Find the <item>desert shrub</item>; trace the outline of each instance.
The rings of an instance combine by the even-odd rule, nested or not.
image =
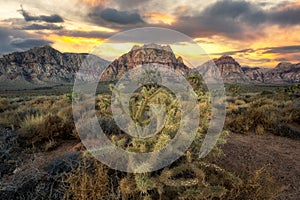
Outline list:
[[[55,139],[72,139],[74,134],[73,135],[74,126],[68,122],[59,117],[60,116],[54,115],[49,114],[47,115],[30,115],[26,117],[24,121],[21,123],[19,131],[20,135],[20,140],[24,143],[28,145],[49,142],[46,145],[46,150],[49,150],[56,146]]]
[[[62,119],[59,117],[55,115],[48,115],[45,117],[44,124],[43,122],[40,126],[40,134],[44,137],[49,138],[53,138],[61,136],[64,134],[65,130],[63,130],[63,126]]]
[[[246,133],[253,132],[257,134],[263,134],[267,132],[275,134],[284,136],[295,135],[294,130],[287,128],[293,124],[300,124],[300,106],[298,98],[295,95],[299,89],[299,85],[293,85],[276,91],[264,91],[260,94],[255,95],[247,97],[240,95],[233,98],[227,98],[227,115],[225,125],[226,129],[236,133]]]
[[[284,89],[284,92],[291,96],[292,97],[299,98],[300,96],[300,84],[294,84]]]
[[[57,113],[57,117],[58,115],[62,120],[63,125],[64,123],[64,129],[65,127],[68,133],[66,134],[74,137],[78,139],[79,139],[79,136],[76,130],[75,124],[74,123],[72,107],[71,106],[67,106],[67,107],[60,109],[61,110]]]
[[[16,127],[19,127],[21,122],[25,119],[26,116],[31,114],[34,115],[39,113],[38,110],[38,109],[30,107],[29,108],[24,106],[25,107],[19,107],[21,106],[17,103],[13,102],[14,101],[10,99],[4,99],[5,103],[3,101],[2,103],[6,105],[2,107],[0,107],[1,116],[0,114],[0,124],[5,125],[12,125]]]
[[[49,162],[48,163],[44,168],[45,170],[50,176],[55,177],[60,176],[60,178],[63,178],[63,175],[71,172],[79,166],[81,159],[82,161],[82,156],[80,152],[74,152],[70,153],[67,153],[61,156],[59,156]]]
[[[241,91],[241,87],[237,84],[231,84],[230,86],[229,84],[228,90],[231,94],[231,95],[235,96],[239,95]]]
[[[243,105],[247,103],[243,100],[237,99],[235,102],[236,105]]]
[[[40,112],[40,110],[34,107],[29,107],[29,108],[24,106],[23,108],[19,107],[16,109],[11,111],[7,116],[9,120],[9,122],[17,127],[19,127],[22,122],[23,121],[29,116],[39,116],[44,114]]]
[[[275,129],[274,132],[275,135],[278,135],[291,138],[294,139],[300,139],[300,132],[298,128],[290,125],[288,124],[283,123],[279,123],[275,125],[274,128]]]
[[[64,195],[64,199],[171,199],[169,198],[179,199],[269,199],[275,196],[278,192],[272,181],[265,176],[263,171],[255,174],[255,177],[244,180],[233,174],[215,165],[205,162],[199,160],[198,155],[199,148],[205,136],[210,117],[209,98],[203,95],[199,100],[199,104],[201,111],[201,123],[195,140],[185,155],[169,166],[161,170],[149,173],[136,174],[117,172],[113,170],[109,170],[104,166],[98,162],[90,158],[84,158],[83,162],[77,162],[76,167],[69,169],[63,182],[67,190]],[[157,94],[162,98],[168,98],[166,106],[168,113],[166,126],[157,136],[146,140],[133,138],[129,139],[123,135],[119,128],[111,118],[104,112],[100,114],[99,122],[104,131],[116,145],[123,148],[128,151],[137,152],[146,152],[160,149],[170,141],[176,132],[180,115],[176,113],[176,103],[170,100],[171,96],[167,96],[162,90],[162,94]],[[266,128],[274,122],[276,118],[271,113],[277,109],[277,103],[265,99],[252,102],[248,107],[246,102],[235,97],[230,106],[235,106],[233,114],[235,118],[232,122],[233,127],[239,128],[245,132],[252,129],[260,135],[267,130]],[[65,123],[72,121],[72,108],[69,106],[44,119],[43,129],[49,129],[42,134],[58,137],[66,133],[60,132]],[[131,113],[135,118],[137,123],[143,124],[149,119],[143,114],[147,113],[147,106],[142,106],[145,99],[135,95],[137,101],[132,101],[130,109]],[[147,91],[143,91],[145,95],[151,96],[148,103],[157,103],[157,99],[152,95],[148,87]],[[101,108],[107,109],[108,102],[99,100],[95,103]],[[211,154],[215,156],[222,154],[216,145]],[[225,131],[217,144],[224,143]],[[81,113],[84,109],[84,105],[81,109],[79,106],[75,112]],[[50,150],[52,140],[47,139]],[[88,114],[82,118],[88,117]]]
[[[273,96],[275,93],[272,91],[265,90],[261,92],[261,95],[264,96]]]
[[[22,138],[29,139],[37,137],[40,133],[39,134],[40,128],[44,122],[45,118],[45,116],[41,115],[29,115],[24,119],[25,120],[21,122],[19,131]]]
[[[9,101],[5,98],[0,98],[0,112],[2,112],[7,109],[8,105],[9,105]]]
[[[57,143],[54,139],[50,139],[48,140],[50,141],[46,142],[45,147],[45,151],[50,151],[56,148],[58,144]]]
[[[280,112],[278,108],[278,104],[272,100],[267,98],[260,98],[255,100],[248,104],[240,106],[233,105],[229,103],[227,106],[228,113],[225,124],[225,127],[233,132],[240,133],[248,133],[250,130],[258,134],[262,134],[268,131],[273,131],[274,125],[278,120]]]
[[[73,134],[73,130],[74,126],[68,121],[64,121],[63,119],[56,115],[47,115],[43,124],[41,124],[40,130],[40,134],[44,137],[51,138],[55,138],[70,139],[70,136],[71,138]]]
[[[268,109],[268,107],[264,106],[256,108],[251,106],[243,113],[231,116],[226,119],[226,128],[227,128],[232,131],[238,133],[248,133],[249,131],[253,131],[258,134],[262,134],[267,130],[271,131],[273,127],[274,124],[277,120],[276,110]]]
[[[265,131],[264,126],[262,124],[258,124],[255,129],[255,133],[258,135],[263,135]]]
[[[294,101],[287,101],[283,106],[282,110],[282,114],[284,117],[283,121],[285,121],[287,123],[292,123],[294,122],[299,123],[300,115],[300,103],[298,101],[292,102]]]
[[[239,110],[239,106],[234,103],[230,103],[230,102],[226,104],[227,112],[229,113],[234,112]]]
[[[246,177],[242,184],[234,190],[228,194],[225,199],[236,199],[240,200],[249,199],[276,199],[281,192],[285,189],[285,187],[280,185],[274,178],[272,171],[270,167],[266,165],[259,169],[255,171],[254,171],[252,175]]]
[[[64,199],[84,200],[93,199],[112,199],[111,196],[109,184],[110,181],[107,168],[101,163],[94,159],[84,157],[81,163],[73,172],[66,174],[66,177],[64,181],[68,186],[68,188],[65,194]]]

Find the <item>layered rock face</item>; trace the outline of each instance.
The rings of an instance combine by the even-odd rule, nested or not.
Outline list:
[[[286,63],[279,63],[276,68],[271,69],[256,67],[241,67],[239,63],[229,56],[223,56],[218,59],[214,59],[201,65],[198,69],[203,72],[205,78],[210,79],[214,79],[219,72],[225,83],[256,83],[260,84],[264,83],[269,84],[287,84],[300,83],[300,63],[296,64]],[[217,65],[218,71],[213,67],[214,63],[216,67]]]
[[[62,53],[56,50],[49,46],[45,46],[43,47],[37,47],[24,52],[17,52],[5,55],[0,59],[0,77],[1,81],[8,81],[21,80],[36,84],[36,83],[40,83],[40,84],[48,82],[59,83],[69,83],[73,82],[75,77],[75,73],[78,71],[84,60],[89,54],[67,53]],[[99,65],[107,63],[108,62],[104,60],[95,56],[94,56],[99,63]]]
[[[17,52],[6,55],[0,58],[0,80],[1,88],[7,86],[17,88],[27,84],[36,85],[61,84],[72,83],[75,78],[75,74],[83,64],[85,59],[89,56],[89,65],[83,75],[78,73],[77,76],[84,81],[98,81],[101,75],[102,75],[100,80],[107,81],[117,80],[127,71],[137,66],[145,64],[161,64],[169,67],[173,70],[185,76],[195,73],[197,70],[201,71],[206,80],[214,79],[219,73],[225,83],[246,83],[287,84],[300,83],[300,63],[296,64],[286,63],[280,63],[277,67],[270,69],[255,67],[241,67],[236,60],[229,56],[224,56],[205,63],[196,69],[192,69],[186,66],[181,57],[176,57],[169,45],[163,46],[155,44],[148,44],[143,46],[134,46],[131,51],[121,56],[111,63],[96,56],[81,53],[62,53],[49,46],[37,47],[24,52]],[[100,72],[105,66],[108,66],[102,74]],[[217,68],[212,67],[217,65]]]
[[[218,59],[213,59],[213,61],[209,61],[205,63],[199,67],[198,68],[203,74],[205,79],[209,80],[213,80],[220,75],[222,77],[223,81],[227,83],[244,82],[248,82],[248,77],[246,76],[239,63],[231,57],[229,56],[223,56]],[[213,67],[215,65],[217,68]]]
[[[287,83],[300,83],[300,63],[296,64],[286,63],[279,63],[275,68],[271,69],[264,74],[264,82],[267,83],[274,83],[278,84]]]
[[[161,64],[167,66],[183,75],[188,75],[190,70],[183,62],[182,58],[180,56],[177,59],[170,46],[163,46],[155,44],[148,44],[143,46],[134,46],[128,53],[124,54],[117,59],[113,61],[103,73],[101,79],[101,80],[105,81],[112,80],[117,80],[127,71],[133,68],[144,64],[148,64],[152,63],[157,64]]]
[[[248,77],[249,81],[253,83],[263,83],[264,81],[265,72],[269,70],[270,69],[255,67],[242,67],[242,69],[247,77]]]

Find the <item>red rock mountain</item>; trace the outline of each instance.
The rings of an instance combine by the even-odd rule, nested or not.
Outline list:
[[[213,80],[220,73],[221,77],[222,77],[224,82],[230,83],[239,82],[244,82],[249,80],[240,65],[236,60],[229,56],[223,56],[217,59],[213,59],[213,61],[209,61],[205,63],[199,67],[197,68],[204,74],[204,78],[209,80]],[[214,63],[217,67],[218,71],[213,67]]]
[[[1,87],[7,86],[9,88],[19,88],[34,87],[37,85],[65,84],[74,82],[75,74],[79,69],[84,60],[88,55],[87,53],[62,53],[49,46],[45,46],[43,47],[36,47],[24,52],[15,52],[4,56],[0,58],[0,81]],[[96,56],[90,55],[93,57],[96,66],[103,65],[107,65],[109,61],[106,61]]]
[[[118,80],[126,71],[143,64],[154,63],[166,65],[184,75],[188,75],[190,70],[183,62],[182,58],[180,56],[177,59],[170,46],[163,46],[155,44],[147,44],[143,46],[134,46],[129,52],[124,54],[117,59],[112,62],[108,67],[102,74],[101,80],[107,81],[110,80]]]
[[[223,56],[219,58],[212,61],[207,62],[197,68],[204,73],[204,78],[210,79],[214,79],[217,75],[216,70],[211,66],[214,64],[216,65],[225,83],[256,83],[263,84],[261,83],[272,84],[287,84],[300,83],[300,63],[296,64],[286,63],[279,63],[276,68],[267,69],[269,68],[251,67],[241,67],[239,63],[230,56]]]
[[[251,83],[264,83],[265,73],[266,72],[270,69],[266,68],[254,67],[249,67],[245,66],[247,67],[242,67],[242,71],[243,70],[245,74],[248,78]]]
[[[264,77],[264,83],[274,83],[278,84],[291,83],[300,83],[300,63],[296,64],[286,63],[279,63],[276,67],[265,72]]]
[[[48,46],[36,47],[24,52],[16,52],[0,57],[0,89],[6,88],[11,89],[18,89],[45,86],[59,84],[69,84],[73,82],[77,71],[88,54],[68,53],[62,53]],[[300,83],[300,63],[296,64],[286,63],[279,63],[277,67],[270,69],[255,67],[241,67],[236,60],[229,56],[224,56],[205,63],[196,69],[203,72],[205,79],[214,79],[219,72],[225,83],[232,83],[287,84]],[[186,76],[192,73],[195,69],[192,70],[185,65],[181,57],[176,57],[170,46],[162,46],[154,44],[149,44],[142,46],[134,46],[131,51],[121,56],[117,59],[110,63],[94,55],[93,63],[94,67],[104,66],[108,66],[107,70],[102,73],[102,80],[116,80],[120,78],[125,71],[142,64],[149,63],[157,63],[166,65]],[[91,73],[91,79],[99,78],[99,74]],[[219,70],[217,72],[212,66],[214,62]]]

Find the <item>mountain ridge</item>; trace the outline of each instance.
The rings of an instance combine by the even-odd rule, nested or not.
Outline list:
[[[29,50],[22,52],[14,52],[0,57],[0,79],[1,87],[9,86],[14,87],[55,84],[68,84],[73,83],[76,73],[86,57],[91,54],[85,53],[74,53],[70,52],[62,53],[48,45],[41,47],[35,47]],[[294,64],[285,62],[279,63],[276,67],[271,69],[256,67],[242,67],[233,57],[225,55],[207,62],[197,68],[204,74],[204,78],[211,78],[216,77],[217,73],[211,65],[216,65],[225,83],[266,84],[287,84],[300,83],[300,63]],[[142,64],[147,63],[155,63],[167,65],[172,69],[177,71],[184,75],[189,75],[194,69],[187,67],[180,56],[176,57],[169,45],[164,46],[155,44],[147,44],[143,46],[133,46],[131,50],[113,61],[109,62],[99,57],[94,56],[95,66],[103,65],[108,66],[106,70],[102,75],[102,80],[109,81],[119,79],[125,71]],[[98,74],[92,74],[94,80]]]
[[[215,70],[213,66],[215,64],[219,70],[220,74],[222,76],[224,83],[246,83],[251,84],[249,83],[264,84],[287,84],[300,83],[300,63],[295,64],[289,63],[280,63],[274,68],[250,67],[242,67],[235,59],[230,56],[223,55],[219,58],[216,58],[203,64],[196,69],[200,70],[204,74],[204,78],[211,79],[217,76],[217,72]]]
[[[122,55],[118,58],[113,61],[107,68],[102,75],[101,79],[106,81],[111,80],[117,80],[127,71],[137,66],[145,64],[160,64],[165,65],[185,76],[186,76],[190,73],[191,69],[184,64],[183,60],[179,55],[177,58],[169,45],[159,45],[151,43],[152,44],[146,44],[142,46],[138,46],[136,45],[132,47],[131,51],[128,52]]]
[[[13,84],[18,84],[21,88],[22,84],[33,86],[35,85],[58,84],[64,84],[71,83],[74,81],[76,73],[83,62],[89,54],[87,53],[63,53],[47,45],[42,47],[35,47],[26,51],[22,52],[16,52],[4,55],[0,58],[0,82],[7,85],[11,82]],[[100,63],[105,64],[109,62],[96,56],[91,55]]]

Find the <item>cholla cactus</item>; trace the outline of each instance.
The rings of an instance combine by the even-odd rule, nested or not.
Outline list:
[[[199,128],[194,141],[186,154],[169,167],[160,172],[129,174],[120,180],[120,190],[124,199],[155,199],[162,198],[170,192],[177,193],[178,199],[205,199],[222,198],[230,190],[239,184],[240,180],[231,174],[214,165],[207,163],[199,162],[198,152],[207,130],[209,121],[211,117],[210,108],[210,98],[204,93],[199,92],[200,97],[198,97],[202,120],[199,124]],[[177,133],[180,124],[183,117],[181,112],[180,106],[188,106],[187,102],[178,102],[174,94],[167,89],[152,83],[150,79],[139,80],[147,84],[143,86],[132,95],[129,104],[129,110],[133,123],[126,128],[131,131],[142,131],[138,127],[145,127],[153,120],[153,116],[157,118],[157,128],[163,125],[161,130],[157,130],[157,134],[148,138],[137,138],[133,137],[126,141],[122,136],[112,136],[113,142],[128,151],[141,153],[148,152],[153,152],[153,155],[168,144]],[[156,157],[149,157],[149,161],[140,166],[140,168],[149,168]],[[189,79],[194,83],[195,87],[200,87],[202,81],[197,77]],[[158,114],[162,106],[167,114],[163,117]],[[212,173],[222,180],[219,184],[214,181],[214,176],[209,173]],[[218,148],[214,148],[213,153],[218,155],[220,151]],[[119,96],[119,92],[114,89],[114,94]],[[219,143],[225,142],[221,136]],[[154,78],[157,77],[151,72],[149,72]],[[176,146],[172,150],[176,153]],[[105,101],[100,102],[105,105]],[[226,136],[225,131],[222,136]],[[156,107],[152,105],[161,105]],[[225,185],[223,181],[226,181],[226,187]]]

